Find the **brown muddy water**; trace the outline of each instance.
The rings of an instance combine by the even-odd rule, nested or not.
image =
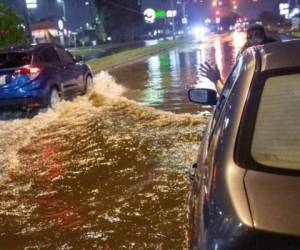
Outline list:
[[[228,72],[229,62],[225,61],[226,55],[231,53],[231,65],[236,51],[233,39],[218,37],[211,43],[177,48],[150,58],[144,62],[122,68],[109,73],[103,72],[95,77],[95,86],[90,96],[79,97],[72,102],[63,102],[55,109],[38,115],[32,119],[18,119],[7,121],[0,121],[0,163],[1,167],[0,190],[0,249],[181,249],[185,248],[186,202],[188,191],[187,169],[195,160],[200,142],[208,119],[199,112],[204,110],[197,106],[188,104],[186,98],[186,88],[203,84],[199,76],[198,67],[200,62],[209,59],[222,64],[222,72]],[[220,47],[214,46],[215,41]]]

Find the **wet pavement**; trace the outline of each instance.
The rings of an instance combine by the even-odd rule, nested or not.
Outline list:
[[[179,113],[199,111],[199,107],[189,103],[187,97],[187,90],[192,87],[206,87],[213,88],[213,85],[200,75],[200,64],[206,61],[208,61],[219,66],[223,79],[228,75],[239,51],[239,49],[243,44],[245,37],[243,33],[235,33],[231,35],[212,36],[202,43],[188,43],[182,47],[163,52],[158,55],[150,57],[148,60],[114,70],[110,73],[115,77],[117,81],[130,90],[125,96],[138,102],[146,106],[149,106],[168,111]]]
[[[215,36],[200,44],[190,43],[183,47],[172,49],[151,57],[145,61],[114,70],[109,73],[103,72],[96,76],[94,89],[90,96],[79,97],[72,102],[61,103],[55,110],[42,113],[31,119],[17,119],[10,121],[0,121],[0,163],[1,167],[0,190],[0,249],[181,249],[185,247],[186,205],[188,190],[187,169],[194,162],[207,121],[202,112],[211,110],[187,103],[186,91],[189,87],[212,85],[200,77],[199,66],[202,61],[209,60],[218,64],[224,76],[229,72],[239,48],[243,42],[243,36],[235,34],[230,36]]]

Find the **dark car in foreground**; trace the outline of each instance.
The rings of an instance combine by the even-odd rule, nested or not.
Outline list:
[[[223,90],[218,99],[215,90],[203,89],[189,89],[189,97],[191,101],[207,105],[215,106],[214,113],[201,146],[197,163],[190,170],[192,185],[189,197],[189,249],[221,250],[300,250],[300,92],[300,40],[281,43],[273,43],[248,49],[238,60],[224,86]]]
[[[24,47],[18,47],[0,50],[0,111],[18,109],[29,110],[55,106],[61,99],[69,99],[77,95],[84,94],[91,87],[92,81],[92,73],[90,67],[81,62],[80,58],[75,59],[72,55],[61,46],[53,44],[41,44]]]

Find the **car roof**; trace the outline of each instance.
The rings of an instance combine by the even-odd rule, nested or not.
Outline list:
[[[13,53],[11,52],[20,53],[30,53],[37,52],[44,49],[48,47],[63,47],[57,44],[51,43],[41,43],[43,44],[28,45],[22,46],[18,46],[1,49],[0,50],[0,54],[7,53]]]
[[[296,67],[300,67],[300,40],[298,39],[289,41],[269,43],[261,46],[256,47],[260,54],[261,58],[261,71]]]

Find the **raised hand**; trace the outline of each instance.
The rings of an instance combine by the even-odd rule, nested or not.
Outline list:
[[[214,83],[217,84],[220,79],[221,81],[221,77],[220,72],[217,66],[217,65],[212,66],[208,63],[206,62],[202,64],[201,65],[200,67],[201,75],[207,78]]]

